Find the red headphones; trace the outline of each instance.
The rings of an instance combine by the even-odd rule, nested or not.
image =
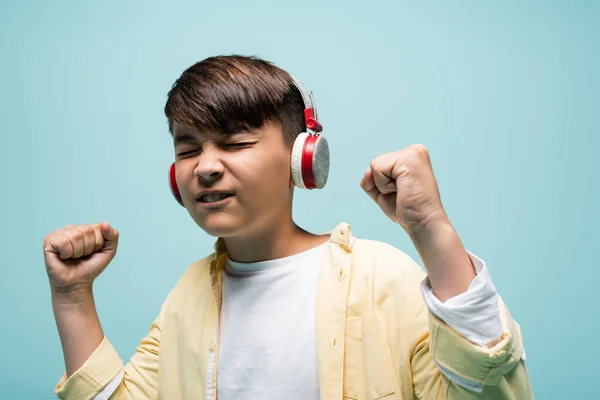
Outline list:
[[[324,187],[328,179],[330,159],[329,147],[326,139],[319,134],[323,129],[317,118],[317,110],[312,92],[305,90],[301,82],[292,76],[293,83],[297,88],[302,96],[305,108],[304,113],[307,131],[299,134],[293,144],[291,158],[291,172],[292,178],[296,186],[303,189],[319,189]],[[184,206],[180,191],[177,185],[176,176],[175,163],[173,163],[169,170],[169,184],[172,194],[181,206]]]

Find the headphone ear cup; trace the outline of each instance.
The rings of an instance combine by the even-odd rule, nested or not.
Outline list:
[[[291,172],[292,178],[296,186],[302,189],[306,189],[303,178],[302,169],[302,155],[304,147],[306,140],[310,135],[305,132],[299,134],[295,140],[292,150],[291,157]]]
[[[312,149],[312,185],[314,188],[321,189],[326,185],[328,179],[330,164],[330,153],[328,143],[326,138],[322,136],[317,136]]]
[[[173,163],[170,168],[169,171],[169,186],[173,195],[179,204],[183,207],[185,207],[183,203],[182,199],[176,180],[176,176],[175,163]]]
[[[303,189],[319,189],[324,187],[328,178],[330,158],[329,147],[327,141],[324,137],[317,135],[312,135],[305,132],[298,135],[292,148],[291,165],[292,178],[296,186]]]

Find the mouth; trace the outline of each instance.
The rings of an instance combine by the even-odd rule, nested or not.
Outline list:
[[[212,206],[223,204],[234,195],[232,193],[220,192],[211,192],[209,193],[204,193],[197,196],[196,195],[196,199],[199,203]]]

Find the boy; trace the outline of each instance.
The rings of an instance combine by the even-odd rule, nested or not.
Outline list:
[[[323,187],[327,181],[328,146],[316,133],[322,130],[310,95],[290,74],[261,59],[234,55],[209,58],[188,68],[171,88],[165,109],[174,142],[175,162],[171,170],[173,194],[205,232],[219,238],[211,255],[191,265],[172,290],[131,360],[125,367],[102,331],[93,300],[92,283],[116,255],[118,232],[107,223],[65,227],[44,238],[45,260],[52,290],[53,307],[67,368],[55,391],[64,399],[358,399],[532,399],[520,330],[497,295],[483,261],[466,251],[443,209],[426,147],[418,145],[380,156],[373,161],[359,183],[385,214],[407,232],[423,260],[427,275],[407,255],[383,243],[355,238],[344,222],[325,235],[315,235],[300,228],[291,218],[294,187]]]

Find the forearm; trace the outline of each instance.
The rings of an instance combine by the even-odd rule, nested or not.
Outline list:
[[[452,226],[448,218],[444,215],[430,221],[425,225],[412,228],[408,233],[426,268],[433,292],[438,299],[443,302],[466,291],[476,275],[476,272],[466,251],[458,235]]]
[[[67,376],[70,376],[79,369],[90,356],[102,341],[104,336],[97,313],[92,290],[91,289],[84,289],[71,293],[60,293],[52,292],[52,304],[59,335],[61,341],[63,352],[66,371]]]

